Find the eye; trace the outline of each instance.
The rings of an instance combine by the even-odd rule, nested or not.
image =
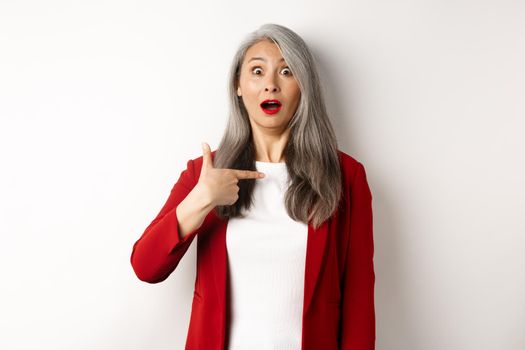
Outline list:
[[[292,74],[291,70],[287,67],[286,67],[281,71],[288,71],[288,74],[285,75],[292,75]]]
[[[257,71],[262,71],[262,69],[261,68],[257,66],[252,68],[252,73],[256,75],[261,75],[261,73],[258,74]],[[284,75],[293,75],[289,67],[286,67],[282,69],[281,72],[288,72]]]

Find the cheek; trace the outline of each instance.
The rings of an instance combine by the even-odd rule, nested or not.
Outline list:
[[[298,84],[296,83],[298,82],[292,82],[294,83],[290,83],[290,86],[289,84],[288,89],[293,97],[293,98],[298,99],[300,98],[300,89]]]
[[[301,93],[299,88],[297,88],[294,92],[294,93],[293,97],[294,96],[295,103],[297,106],[301,97]]]
[[[249,104],[258,105],[259,103],[259,88],[252,82],[248,82],[243,88],[243,92],[244,100]]]
[[[259,91],[260,85],[261,84],[259,81],[255,80],[247,80],[245,83],[245,91],[246,89],[248,93],[253,94]]]

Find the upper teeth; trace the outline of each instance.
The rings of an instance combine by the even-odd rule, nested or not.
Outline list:
[[[277,102],[271,101],[266,103],[270,104],[279,104]]]

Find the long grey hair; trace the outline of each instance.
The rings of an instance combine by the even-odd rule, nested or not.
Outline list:
[[[289,123],[290,135],[284,150],[285,161],[290,180],[285,196],[285,206],[289,216],[294,220],[312,224],[316,229],[337,210],[342,193],[342,184],[340,162],[336,137],[327,113],[315,60],[303,39],[293,31],[281,25],[269,23],[261,26],[245,38],[234,56],[229,75],[228,88],[230,107],[227,126],[214,157],[214,167],[221,168],[255,170],[255,149],[249,116],[242,100],[236,93],[242,64],[247,50],[253,45],[262,40],[268,40],[278,46],[284,59],[290,68],[300,88],[300,100],[296,111]],[[243,179],[238,182],[239,189],[237,201],[231,205],[216,206],[214,210],[218,216],[224,219],[228,217],[245,217],[241,210],[250,208],[252,204],[252,195],[256,179]]]

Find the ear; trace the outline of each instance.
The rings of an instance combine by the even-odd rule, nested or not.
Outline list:
[[[238,97],[241,97],[242,93],[241,95],[240,83],[239,78],[238,76],[235,82],[236,92]]]

